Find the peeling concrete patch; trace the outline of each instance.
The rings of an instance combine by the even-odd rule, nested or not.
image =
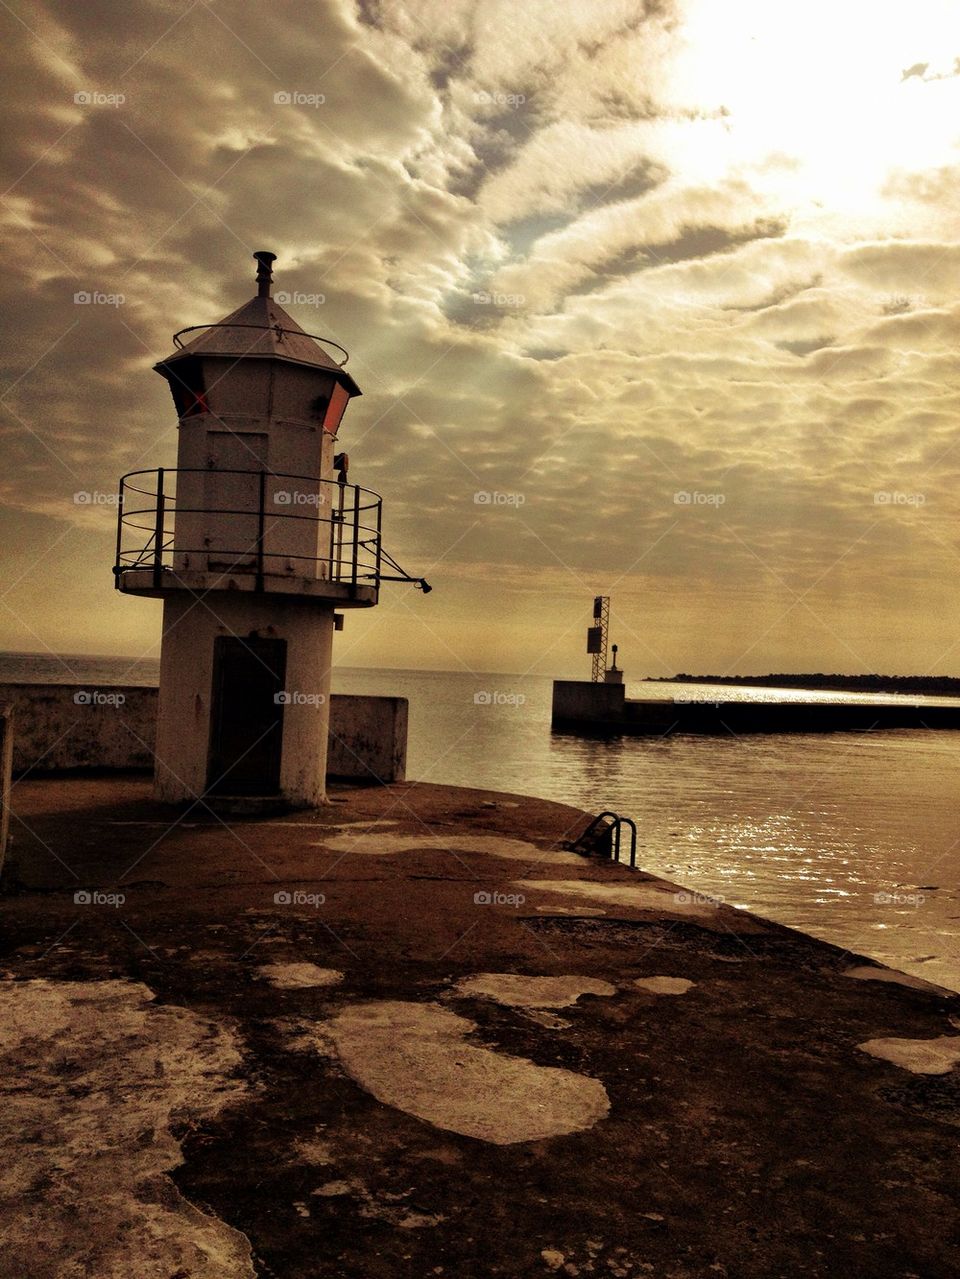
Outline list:
[[[361,819],[353,822],[342,822],[327,828],[330,831],[336,832],[337,835],[400,826],[400,819]]]
[[[649,884],[637,884],[626,882],[606,882],[586,880],[546,880],[516,880],[517,887],[533,891],[537,890],[596,900],[637,909],[692,918],[716,919],[719,908],[715,905],[696,899],[694,894],[656,887]]]
[[[535,909],[541,913],[588,918],[592,917],[605,916],[607,912],[603,909],[589,906],[573,907],[539,905]]]
[[[928,1040],[898,1038],[879,1038],[866,1041],[858,1045],[861,1050],[917,1074],[946,1074],[960,1062],[960,1036],[942,1036]]]
[[[398,1228],[407,1230],[434,1227],[442,1223],[445,1218],[439,1214],[428,1214],[413,1212],[408,1212],[397,1221]]]
[[[592,1127],[609,1113],[609,1099],[601,1081],[563,1069],[539,1066],[529,1060],[469,1044],[466,1039],[476,1024],[436,1004],[384,1001],[360,1005],[340,1013],[325,1028],[335,1042],[341,1061],[350,1076],[381,1101],[438,1127],[499,1145],[543,1139]]]
[[[572,1023],[567,1020],[547,1011],[529,1008],[520,1009],[521,1016],[547,1029],[554,1030],[562,1030],[569,1029]]]
[[[581,995],[611,996],[616,994],[616,987],[605,981],[583,976],[532,976],[509,973],[484,973],[462,979],[456,984],[455,991],[461,995],[488,998],[508,1006],[534,1008],[552,1008],[567,1007],[575,1003]]]
[[[655,976],[635,979],[634,984],[637,988],[656,995],[683,995],[697,983],[687,979],[667,976]]]
[[[167,1279],[177,1273],[196,1279],[255,1279],[250,1246],[246,1236],[186,1201],[165,1173],[182,1162],[180,1147],[170,1128],[211,1118],[246,1094],[245,1085],[231,1077],[243,1061],[231,1029],[178,1006],[150,1006],[154,994],[143,984],[121,980],[83,983],[34,980],[0,984],[0,1061],[9,1092],[0,1114],[0,1140],[5,1154],[0,1172],[0,1230],[4,1240],[6,1273],[39,1276],[96,1275],[102,1279],[119,1279],[135,1271],[139,1279]]]
[[[264,965],[258,968],[258,973],[276,987],[282,989],[295,989],[321,987],[336,985],[343,981],[345,975],[339,970],[320,967],[310,962],[289,962]]]
[[[875,967],[871,965],[860,965],[844,970],[842,976],[859,980],[869,980],[894,984],[918,990],[945,996],[955,997],[956,992],[902,972],[890,969]]]
[[[332,1058],[336,1056],[335,1050],[331,1042],[323,1043],[318,1031],[312,1022],[301,1018],[282,1017],[268,1020],[266,1024],[275,1030],[283,1040],[284,1050],[289,1053],[301,1053],[313,1056],[320,1055]]]
[[[528,841],[497,835],[466,835],[454,833],[434,836],[391,834],[353,834],[347,833],[324,840],[321,846],[338,852],[362,855],[386,856],[409,852],[432,851],[475,853],[534,864],[583,866],[586,860],[578,854],[560,850],[546,850]]]
[[[379,1196],[371,1191],[357,1177],[327,1182],[311,1192],[313,1197],[338,1198],[350,1197],[354,1200],[357,1213],[364,1218],[384,1221],[399,1229],[408,1230],[436,1227],[446,1219],[444,1215],[420,1212],[403,1202],[412,1194],[412,1190],[389,1194],[383,1193]]]
[[[311,1166],[328,1166],[334,1164],[335,1160],[333,1148],[330,1142],[320,1137],[298,1139],[294,1144],[294,1150],[299,1160]]]
[[[575,1279],[579,1276],[603,1275],[613,1279],[650,1279],[655,1269],[652,1263],[623,1246],[605,1244],[603,1240],[587,1239],[583,1245],[571,1248],[564,1252],[555,1246],[541,1250],[540,1256],[549,1271]],[[654,1222],[664,1222],[664,1215],[653,1212],[639,1214],[644,1219]],[[718,1273],[727,1273],[726,1266],[714,1265],[709,1268]]]
[[[312,1192],[313,1195],[323,1197],[341,1197],[351,1194],[354,1188],[353,1183],[347,1180],[340,1180],[328,1181]]]

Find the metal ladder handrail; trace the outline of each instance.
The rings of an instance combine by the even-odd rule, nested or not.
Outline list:
[[[583,844],[605,818],[612,818],[611,835],[611,860],[620,863],[620,853],[622,829],[624,825],[630,828],[631,837],[630,852],[630,869],[636,869],[637,849],[637,829],[636,824],[631,818],[620,815],[610,810],[604,810],[595,817],[577,839],[574,844]]]

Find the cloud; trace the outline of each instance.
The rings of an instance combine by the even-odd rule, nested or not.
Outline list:
[[[947,79],[960,75],[960,58],[955,58],[951,69],[947,71],[941,71],[928,74],[931,64],[927,62],[918,62],[903,71],[901,80],[905,81],[915,77],[926,83]]]
[[[558,663],[580,670],[561,622],[601,587],[624,597],[622,624],[641,659],[694,667],[832,664],[839,667],[867,597],[874,617],[902,635],[917,595],[953,578],[950,524],[959,514],[956,225],[952,32],[935,4],[917,0],[909,43],[876,31],[863,49],[839,17],[827,63],[849,75],[801,101],[792,90],[815,17],[778,34],[762,4],[733,24],[707,3],[574,5],[494,0],[274,0],[269,20],[238,0],[196,6],[40,1],[7,14],[0,66],[12,88],[0,155],[8,179],[0,213],[8,239],[1,278],[0,514],[15,587],[3,616],[8,643],[21,647],[145,646],[156,638],[156,610],[111,594],[112,509],[75,494],[110,490],[123,471],[175,462],[177,427],[163,382],[150,370],[177,328],[219,318],[252,293],[252,249],[278,251],[278,286],[323,300],[290,308],[304,327],[345,345],[365,395],[349,407],[342,434],[356,480],[384,493],[387,547],[437,584],[427,614],[389,596],[378,615],[350,620],[354,659],[402,666],[416,655],[522,666],[555,641]],[[863,660],[930,663],[948,625],[939,620],[912,648],[875,639]],[[923,492],[924,505],[877,507],[875,490]],[[750,625],[732,599],[748,599],[770,645],[751,650]],[[678,505],[677,492],[720,493],[723,504]],[[483,507],[477,491],[522,495],[522,504]],[[803,625],[779,622],[809,589]],[[64,603],[55,616],[44,605],[44,581]],[[960,624],[949,591],[941,591],[943,617]],[[114,300],[75,303],[77,292]]]
[[[840,265],[851,277],[868,286],[906,295],[930,298],[944,298],[955,296],[960,283],[960,245],[942,241],[930,242],[892,240],[882,243],[868,243],[849,248],[840,257]]]

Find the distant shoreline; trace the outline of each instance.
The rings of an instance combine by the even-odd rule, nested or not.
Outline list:
[[[677,683],[793,688],[816,690],[836,690],[875,693],[907,693],[933,695],[960,696],[960,678],[940,676],[848,675],[830,674],[770,674],[762,676],[701,676],[682,673],[671,677],[647,677],[644,682]]]

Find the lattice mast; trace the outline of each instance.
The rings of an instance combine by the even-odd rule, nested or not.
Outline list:
[[[593,622],[587,632],[587,651],[592,657],[592,682],[604,682],[607,666],[610,596],[596,596],[593,602]]]

